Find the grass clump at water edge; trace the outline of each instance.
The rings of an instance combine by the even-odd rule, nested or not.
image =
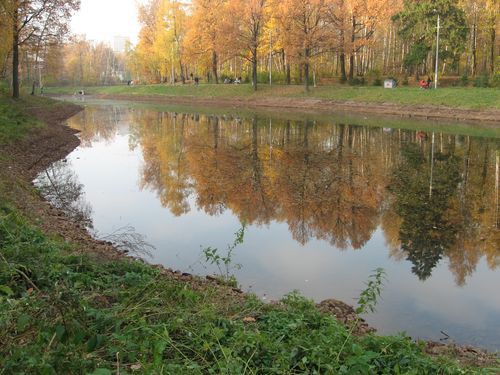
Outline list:
[[[74,255],[67,243],[45,236],[9,205],[3,204],[0,211],[0,374],[82,374],[144,373],[149,374],[359,374],[441,374],[467,373],[449,360],[436,361],[424,355],[420,347],[403,336],[383,337],[372,335],[357,338],[331,316],[320,313],[312,302],[293,292],[284,298],[279,306],[267,305],[250,296],[240,300],[222,298],[220,290],[210,286],[198,288],[163,275],[156,269],[137,261],[127,259],[108,261],[96,259],[89,255]]]

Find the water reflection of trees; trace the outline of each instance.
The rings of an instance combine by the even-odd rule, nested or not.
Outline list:
[[[91,216],[92,210],[90,206],[83,197],[83,185],[79,183],[77,177],[68,165],[66,161],[60,161],[53,164],[43,172],[39,174],[38,178],[35,180],[35,184],[40,191],[41,195],[53,206],[61,210],[69,217],[77,222],[81,223],[90,228],[92,227],[92,223]]]
[[[118,132],[122,125],[128,132],[128,127],[130,119],[130,110],[123,107],[115,106],[117,107],[86,107],[85,111],[81,112],[72,118],[68,120],[69,125],[80,132],[79,135],[81,142],[83,146],[91,146],[93,142],[105,140],[106,141],[111,140]],[[131,136],[131,143],[134,138]]]
[[[89,203],[85,200],[84,191],[84,186],[79,182],[76,174],[72,171],[71,166],[66,160],[53,163],[49,168],[39,174],[34,182],[40,193],[52,206],[62,211],[72,220],[85,226],[91,232],[93,237],[103,241],[110,242],[118,249],[134,255],[149,256],[151,251],[154,247],[146,241],[146,237],[135,231],[135,228],[131,226],[125,226],[117,229],[111,233],[100,233],[94,230],[92,220],[92,209]]]
[[[445,256],[458,284],[463,284],[484,255],[490,268],[499,267],[498,180],[499,153],[498,141],[442,134],[424,134],[419,132],[354,126],[347,124],[322,124],[312,121],[279,121],[256,117],[246,119],[230,116],[197,115],[138,110],[127,114],[134,138],[141,146],[143,153],[142,187],[156,191],[163,206],[168,207],[173,214],[182,215],[190,211],[190,197],[196,198],[196,208],[216,216],[229,208],[240,220],[263,226],[273,221],[286,222],[294,238],[303,245],[313,238],[322,239],[341,249],[363,247],[379,226],[383,229],[392,257],[412,261],[414,273],[422,279],[429,277],[440,260]]]

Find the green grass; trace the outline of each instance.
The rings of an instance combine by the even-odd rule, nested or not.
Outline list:
[[[26,103],[22,101],[15,101],[9,98],[0,97],[0,145],[14,140],[19,139],[28,132],[28,130],[41,124],[32,117],[25,113],[24,108]]]
[[[44,126],[43,122],[38,121],[35,117],[29,114],[30,111],[43,110],[49,110],[65,104],[49,98],[26,95],[16,101],[0,92],[0,145],[20,139],[31,130],[38,127],[39,128]]]
[[[8,205],[3,204],[0,210],[0,360],[0,374],[95,374],[130,373],[135,368],[146,374],[320,374],[446,374],[479,373],[479,370],[461,370],[453,361],[444,358],[434,360],[424,355],[420,347],[403,336],[384,337],[371,335],[360,338],[354,337],[332,317],[319,313],[311,302],[296,294],[291,294],[284,299],[281,307],[266,305],[251,296],[240,302],[222,301],[217,290],[210,287],[195,290],[187,284],[162,276],[159,270],[132,260],[100,261],[84,255],[72,255],[66,243],[45,236]],[[243,319],[248,316],[255,317],[255,322],[245,323]]]
[[[414,87],[400,87],[391,90],[380,87],[367,86],[353,87],[345,85],[323,86],[312,88],[309,93],[304,92],[303,86],[293,86],[276,85],[271,87],[263,84],[259,86],[259,90],[255,93],[250,85],[218,85],[205,84],[198,86],[189,85],[181,86],[160,85],[116,86],[94,87],[85,88],[89,94],[127,95],[184,96],[251,99],[256,98],[275,97],[294,98],[312,98],[345,101],[349,101],[373,103],[392,103],[406,105],[440,105],[452,107],[479,109],[500,109],[500,90],[496,88],[441,88],[437,90],[424,90]],[[46,87],[46,92],[52,94],[71,94],[81,88],[67,87]]]

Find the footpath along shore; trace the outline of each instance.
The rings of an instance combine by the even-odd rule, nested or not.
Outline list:
[[[83,224],[72,220],[60,210],[53,207],[32,188],[32,180],[52,163],[62,159],[80,144],[75,131],[65,125],[65,120],[80,111],[82,107],[66,103],[53,103],[48,98],[34,104],[27,103],[23,106],[30,117],[44,125],[30,128],[22,138],[0,142],[0,177],[2,181],[0,188],[0,218],[4,219],[10,215],[26,217],[30,225],[36,226],[49,238],[55,237],[71,248],[69,257],[81,256],[81,267],[85,268],[86,257],[90,255],[89,268],[113,263],[113,267],[137,267],[129,264],[143,263],[114,248],[113,244],[93,239]],[[226,313],[228,321],[234,320],[243,321],[246,325],[261,324],[261,319],[267,321],[269,314],[274,314],[273,309],[296,309],[279,303],[268,305],[252,302],[252,308],[248,307],[250,297],[238,289],[223,285],[212,277],[202,278],[157,266],[141,265],[143,272],[149,275],[148,267],[155,270],[157,277],[165,278],[165,283],[175,283],[175,289],[181,284],[181,289],[190,296],[211,296],[210,304],[217,304],[218,308]],[[429,342],[424,345],[425,352],[435,357],[455,358],[464,366],[498,368],[499,364],[497,356],[475,348]],[[342,302],[331,299],[318,304],[316,308],[325,313],[334,315],[339,322],[351,328],[356,321],[355,335],[362,336],[374,330],[355,314],[354,309]],[[9,352],[13,357],[24,347],[31,347],[30,339],[35,340],[35,333],[28,330],[16,339],[17,331],[10,331],[7,324],[5,330],[11,340],[0,343],[0,363],[8,360]],[[63,318],[53,318],[59,321],[53,337],[42,350],[43,358],[49,357],[57,362],[57,353],[51,353],[57,349],[55,341],[60,340],[62,346],[72,333]],[[51,294],[36,283],[35,271],[21,265],[25,272],[18,273],[29,281],[22,298],[49,299]],[[93,309],[101,308],[110,309],[121,304],[119,297],[100,294],[93,290],[92,295],[96,304]],[[148,360],[144,357],[142,361],[129,359],[129,364],[122,364],[124,369],[140,371]],[[13,268],[20,260],[9,259],[7,251],[2,257],[7,266]],[[101,359],[96,353],[95,361],[114,363],[116,358],[110,359],[103,354]],[[417,349],[413,347],[411,357],[420,356]],[[186,310],[182,313],[187,316],[194,312]],[[204,365],[209,366],[208,360],[203,358]],[[356,340],[346,337],[350,344]],[[249,356],[247,366],[254,358]],[[118,284],[125,288],[125,281]],[[234,311],[243,311],[240,316]],[[64,314],[74,314],[69,310]],[[378,345],[373,344],[372,351]],[[158,359],[150,359],[151,363]],[[54,285],[55,290],[60,286]]]

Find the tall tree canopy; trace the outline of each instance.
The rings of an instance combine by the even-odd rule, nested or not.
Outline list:
[[[443,61],[450,60],[456,63],[461,54],[465,49],[465,43],[467,35],[467,31],[465,15],[464,11],[458,7],[455,0],[427,0],[415,2],[415,1],[406,0],[402,11],[394,16],[394,20],[400,24],[400,28],[399,35],[410,44],[410,51],[405,60],[405,65],[409,67],[429,63],[427,59],[436,45],[437,22],[438,14],[440,19],[440,49],[439,54]]]
[[[68,22],[72,13],[78,10],[80,5],[80,0],[5,0],[0,3],[4,17],[11,28],[12,38],[12,75],[13,97],[19,99],[19,48],[24,45],[31,42],[35,43],[37,51],[41,47],[42,43],[55,40],[59,40],[68,32]]]

